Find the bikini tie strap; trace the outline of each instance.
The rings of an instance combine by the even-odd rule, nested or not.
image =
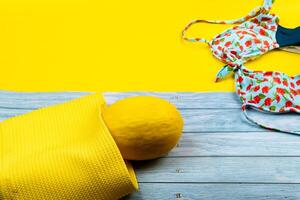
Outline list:
[[[240,24],[252,18],[257,16],[262,13],[265,14],[269,13],[271,7],[275,0],[264,0],[264,1],[263,5],[255,8],[249,13],[245,16],[237,19],[231,20],[202,20],[200,19],[194,20],[187,24],[183,30],[181,36],[184,40],[192,42],[202,42],[206,43],[210,45],[210,43],[207,39],[199,37],[195,37],[191,38],[187,37],[186,33],[189,28],[193,25],[195,24],[205,22],[203,23],[218,24]]]
[[[296,135],[300,136],[300,132],[298,132],[290,130],[282,129],[274,127],[270,125],[263,124],[252,118],[248,115],[247,111],[247,107],[249,107],[248,105],[244,103],[242,106],[242,110],[245,117],[248,121],[256,125],[265,129],[271,130],[272,131],[281,132],[289,134]]]

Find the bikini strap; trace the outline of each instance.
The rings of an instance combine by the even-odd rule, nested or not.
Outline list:
[[[249,13],[245,16],[237,19],[231,20],[199,20],[201,19],[191,21],[191,22],[186,25],[182,32],[182,38],[185,40],[192,42],[203,42],[209,44],[211,43],[207,40],[203,38],[198,37],[194,38],[190,38],[186,36],[186,33],[187,31],[192,25],[203,22],[205,23],[216,24],[240,24],[252,18],[257,16],[262,13],[266,14],[270,12],[271,7],[275,0],[264,0],[264,1],[263,5],[255,8]]]
[[[247,120],[256,125],[265,129],[267,129],[273,131],[286,133],[294,135],[296,135],[300,136],[300,132],[298,132],[290,130],[286,130],[273,127],[272,126],[263,124],[250,117],[247,113],[247,106],[248,108],[247,104],[244,103],[242,106],[242,110],[244,115]]]
[[[274,4],[275,0],[264,0],[263,8],[263,12],[264,14],[269,13],[271,9],[273,4]]]

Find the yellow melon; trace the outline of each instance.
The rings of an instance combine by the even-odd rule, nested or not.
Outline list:
[[[124,158],[130,160],[145,160],[157,158],[169,152],[177,143],[182,133],[183,125],[183,120],[178,110],[166,100],[160,98],[148,96],[137,96],[123,99],[103,109],[103,118],[106,124],[118,146]]]

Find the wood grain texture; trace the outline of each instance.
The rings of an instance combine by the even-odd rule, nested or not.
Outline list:
[[[187,132],[231,132],[240,131],[253,132],[262,131],[266,132],[267,130],[259,127],[246,120],[241,110],[242,109],[185,109],[180,111],[185,120],[185,124],[184,131]],[[287,127],[293,130],[300,131],[300,121],[299,114],[291,114],[293,113],[285,114],[271,114],[257,111],[252,109],[248,111],[249,115],[253,118],[262,123],[286,129]]]
[[[300,183],[300,175],[299,171],[300,167],[300,157],[220,157],[182,157],[180,158],[163,158],[152,161],[142,162],[134,162],[134,166],[140,182],[175,182],[210,183],[242,183]]]
[[[157,93],[145,92],[133,93],[104,93],[108,105],[127,96],[146,95],[157,96],[165,99],[177,106],[180,110],[185,121],[184,133],[178,145],[165,157],[151,161],[134,163],[140,185],[140,190],[124,199],[140,200],[173,199],[190,199],[194,200],[203,199],[213,200],[252,199],[276,200],[283,199],[300,199],[300,137],[266,130],[258,127],[245,120],[240,109],[241,104],[234,93]],[[63,102],[89,94],[84,92],[42,93],[23,93],[0,91],[0,120],[25,113],[35,109]],[[250,110],[248,114],[266,123],[274,122],[277,126],[290,127],[300,131],[300,120],[298,114],[272,115]]]
[[[169,151],[168,157],[205,156],[300,156],[300,138],[294,136],[276,132],[213,132],[205,133],[207,132],[191,133],[188,132],[183,134],[183,135],[177,146],[170,152]]]
[[[174,183],[140,183],[140,192],[137,192],[123,199],[124,200],[192,200],[298,200],[300,197],[300,185],[296,184],[194,184],[186,183],[188,184]]]

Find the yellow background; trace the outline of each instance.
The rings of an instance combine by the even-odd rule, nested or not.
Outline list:
[[[187,22],[195,18],[212,19],[230,19],[243,16],[256,6],[261,5],[262,0],[195,0],[173,1],[169,0],[129,1],[118,0],[72,1],[62,0],[34,1],[30,0],[12,1],[0,1],[0,63],[1,67],[0,80],[0,89],[20,91],[133,91],[137,90],[166,91],[234,91],[234,84],[231,77],[219,83],[214,83],[215,75],[223,64],[211,56],[210,52],[205,44],[187,43],[180,40],[180,32]],[[274,51],[247,65],[250,69],[273,70],[279,70],[294,75],[300,72],[300,55],[278,51]],[[279,15],[282,25],[289,27],[300,25],[300,0],[277,0],[272,11]],[[227,27],[223,25],[208,25],[200,24],[191,30],[189,34],[210,38]]]

